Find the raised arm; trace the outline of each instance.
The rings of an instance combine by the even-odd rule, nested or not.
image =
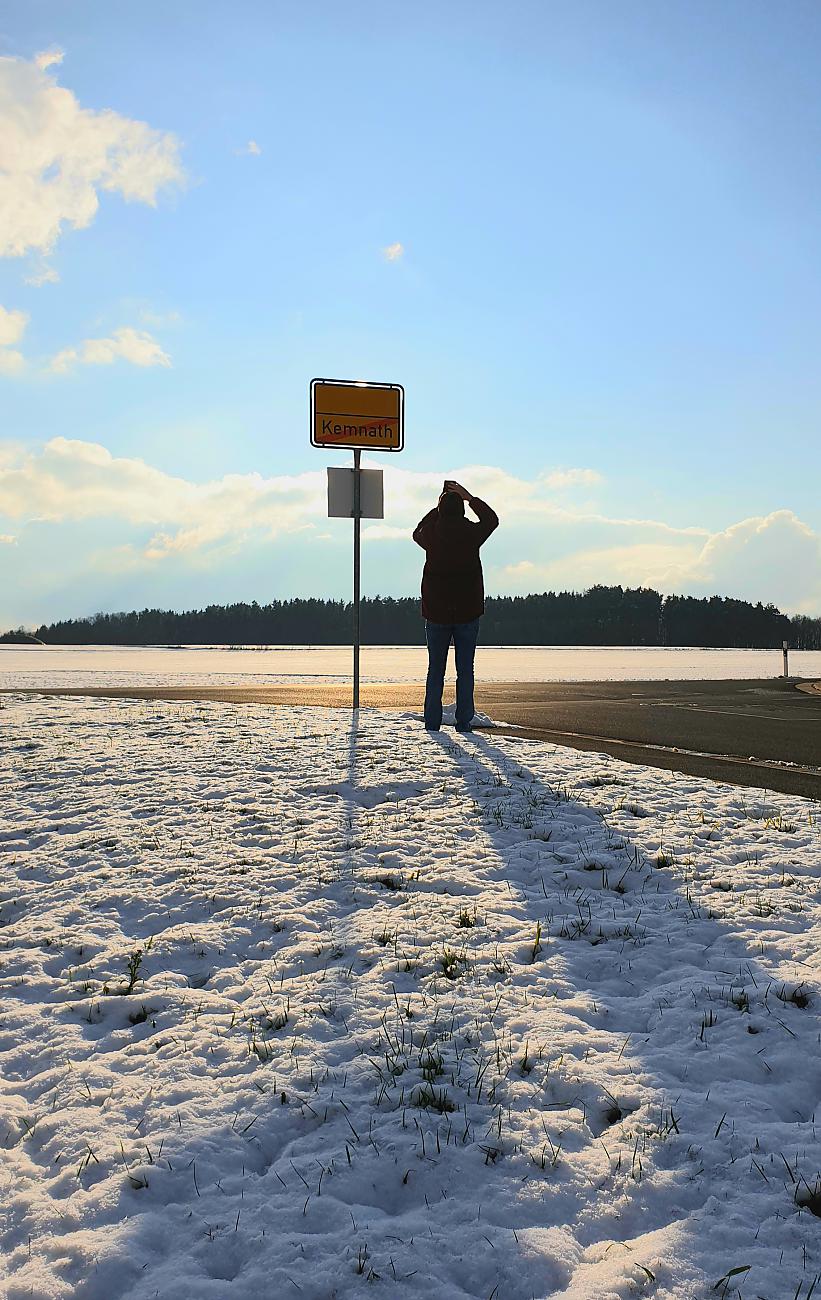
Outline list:
[[[448,490],[458,493],[469,505],[478,518],[482,544],[499,525],[498,517],[491,507],[480,498],[473,496],[459,483],[448,480],[445,485]]]
[[[413,539],[421,548],[426,549],[428,536],[431,526],[438,515],[438,509],[435,507],[426,514],[416,527],[413,533]]]
[[[486,540],[499,525],[499,520],[497,514],[488,504],[478,497],[470,497],[469,504],[478,519],[482,543]]]

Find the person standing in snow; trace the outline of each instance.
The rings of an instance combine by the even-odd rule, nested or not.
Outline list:
[[[437,505],[418,523],[412,538],[426,553],[421,586],[422,606],[428,651],[428,667],[424,712],[425,730],[439,731],[442,720],[442,697],[449,646],[454,643],[457,676],[455,721],[457,731],[471,732],[474,713],[474,661],[481,617],[484,611],[483,576],[479,549],[499,524],[498,517],[491,507],[454,481],[446,480]],[[465,517],[465,501],[469,504],[479,522],[472,522]]]

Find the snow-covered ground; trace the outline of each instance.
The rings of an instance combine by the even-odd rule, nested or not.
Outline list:
[[[0,687],[160,686],[191,685],[337,684],[351,680],[351,646],[279,646],[242,648],[221,646],[137,647],[109,646],[0,646]],[[476,665],[483,681],[554,681],[755,679],[777,677],[784,671],[781,650],[702,650],[689,648],[480,646]],[[366,682],[421,682],[426,678],[427,658],[424,646],[362,646],[362,680]],[[790,652],[789,672],[798,677],[821,677],[821,651]],[[453,675],[453,659],[451,655],[448,674]]]
[[[426,735],[412,716],[364,710],[357,726],[343,710],[10,697],[0,712],[0,1292],[8,1300],[375,1297],[502,1300],[736,1296],[799,1300],[821,1295],[821,1144],[814,1122],[819,1090],[821,808],[810,801],[738,788],[491,733]]]

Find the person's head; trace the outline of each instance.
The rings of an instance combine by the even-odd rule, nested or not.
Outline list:
[[[452,492],[443,492],[439,499],[438,508],[440,515],[444,518],[459,518],[464,517],[465,512],[463,499],[458,493]]]

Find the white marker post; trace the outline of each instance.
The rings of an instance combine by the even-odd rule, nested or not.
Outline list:
[[[353,449],[352,494],[349,508],[339,475],[348,475],[350,471],[328,469],[329,516],[354,517],[353,584],[353,675],[352,708],[358,710],[360,703],[360,642],[361,517],[383,517],[381,471],[361,471],[361,450],[401,451],[404,445],[404,390],[402,385],[319,379],[313,379],[310,386],[310,425],[312,445],[320,447],[347,447]],[[363,481],[371,483],[371,493],[376,489],[374,481],[378,477],[379,513],[363,508]]]
[[[789,649],[789,644],[786,640],[782,642],[783,658],[783,674],[784,678],[788,678],[789,676],[788,655]]]

